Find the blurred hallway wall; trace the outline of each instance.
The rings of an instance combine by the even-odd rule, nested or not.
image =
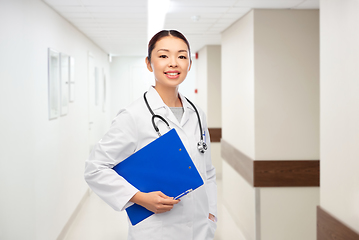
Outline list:
[[[89,135],[88,62],[88,53],[91,52],[94,58],[94,67],[97,67],[99,76],[99,103],[93,106],[93,139],[98,141],[110,123],[109,101],[102,107],[103,76],[110,80],[108,58],[106,53],[43,2],[38,0],[17,0],[15,1],[1,1],[0,14],[0,77],[1,81],[0,94],[1,98],[0,131],[2,135],[0,142],[1,149],[0,172],[0,239],[12,240],[17,239],[41,240],[56,239],[86,193],[88,188],[83,179],[84,164],[89,152]],[[75,59],[75,102],[69,103],[67,115],[49,121],[48,106],[48,47],[69,55]],[[106,82],[107,93],[109,93],[110,81]]]
[[[117,56],[112,58],[112,61],[110,66],[111,76],[111,115],[113,118],[118,114],[119,110],[125,107],[131,103],[136,99],[142,96],[145,91],[147,91],[150,85],[154,85],[154,81],[152,75],[147,69],[145,63],[145,57],[135,56]]]
[[[225,160],[223,164],[223,200],[247,240],[310,240],[316,238],[316,221],[315,210],[319,202],[319,10],[270,10],[254,9],[227,29],[222,34],[222,155]]]
[[[198,59],[196,59],[197,72],[196,77],[196,86],[197,92],[195,95],[196,104],[206,113],[208,128],[211,135],[211,149],[212,163],[216,169],[216,175],[218,179],[222,179],[222,159],[220,155],[220,142],[222,124],[221,113],[222,104],[221,85],[222,84],[221,77],[221,45],[206,45],[197,52]]]
[[[359,176],[358,172],[359,166],[359,154],[358,150],[359,136],[359,73],[358,69],[359,63],[359,2],[354,0],[340,1],[320,1],[321,12],[320,16],[321,28],[321,66],[320,70],[321,76],[320,86],[321,118],[321,173],[320,206],[318,210],[318,239],[326,239],[330,237],[350,239],[359,239]]]

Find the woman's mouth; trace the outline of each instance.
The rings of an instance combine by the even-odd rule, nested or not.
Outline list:
[[[169,78],[173,79],[178,78],[180,73],[178,72],[165,72],[166,76]]]

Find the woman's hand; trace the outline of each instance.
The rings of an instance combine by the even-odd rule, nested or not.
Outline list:
[[[216,222],[216,219],[214,215],[210,213],[209,212],[209,217],[208,217],[211,221]]]
[[[148,193],[138,192],[129,200],[132,202],[138,204],[155,213],[155,214],[169,211],[173,208],[174,204],[176,204],[181,200],[175,200],[171,197],[166,196],[166,195],[159,191],[155,192],[152,192]]]

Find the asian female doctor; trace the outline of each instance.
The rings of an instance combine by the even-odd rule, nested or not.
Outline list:
[[[118,211],[124,210],[134,203],[138,204],[155,213],[150,217],[134,226],[129,223],[129,231],[128,240],[213,240],[216,227],[217,205],[217,194],[215,170],[211,162],[210,147],[210,138],[204,113],[189,102],[179,91],[179,86],[185,79],[191,68],[192,63],[189,42],[180,32],[173,30],[163,30],[156,34],[150,41],[148,47],[148,55],[145,60],[148,70],[154,74],[155,86],[151,86],[145,95],[120,111],[113,121],[112,125],[109,130],[94,148],[86,162],[85,173],[85,179],[92,190],[113,208]],[[173,196],[167,196],[160,192],[153,192],[147,193],[141,192],[112,170],[113,167],[146,145],[158,138],[151,119],[153,114],[161,116],[168,123],[170,128],[175,128],[182,141],[203,179],[206,183],[197,189],[178,200],[174,200]],[[162,135],[169,130],[166,123],[159,118],[153,120]],[[208,148],[205,152],[203,148]]]

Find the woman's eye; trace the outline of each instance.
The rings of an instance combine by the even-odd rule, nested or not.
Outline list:
[[[179,56],[180,59],[187,59],[187,57],[185,56]]]
[[[164,55],[161,55],[158,57],[162,58],[166,58],[168,56]]]

